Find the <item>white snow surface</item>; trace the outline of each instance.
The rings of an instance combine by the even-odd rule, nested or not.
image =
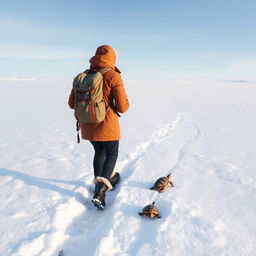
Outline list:
[[[91,202],[93,191],[93,174],[92,167],[93,149],[89,142],[76,143],[75,121],[72,110],[68,109],[67,100],[71,85],[66,81],[58,81],[52,84],[35,81],[25,81],[21,83],[10,82],[0,83],[0,215],[0,255],[9,256],[46,256],[57,255],[63,250],[65,256],[124,256],[128,255],[149,256],[196,256],[225,255],[254,256],[256,252],[256,134],[255,130],[256,124],[256,84],[250,83],[243,84],[225,83],[166,81],[126,81],[126,87],[130,102],[130,109],[120,119],[122,134],[119,157],[115,170],[121,173],[122,180],[118,188],[107,193],[106,209],[102,211],[96,209]],[[172,173],[173,187],[162,193],[149,190],[156,178]],[[158,219],[149,219],[138,215],[142,208],[155,201],[162,217]]]

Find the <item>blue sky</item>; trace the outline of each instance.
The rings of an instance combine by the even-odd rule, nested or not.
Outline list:
[[[33,78],[38,79],[62,77],[72,77],[82,70],[88,67],[88,60],[94,53],[97,46],[104,44],[110,44],[119,52],[119,61],[117,65],[121,70],[125,79],[174,79],[193,79],[234,80],[238,79],[247,80],[256,80],[256,36],[255,32],[256,22],[256,0],[187,0],[107,1],[94,0],[52,1],[32,1],[1,1],[0,18],[0,78]]]

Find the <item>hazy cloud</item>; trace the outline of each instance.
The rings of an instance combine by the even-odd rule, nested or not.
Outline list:
[[[40,46],[32,45],[9,44],[0,44],[0,58],[10,58],[33,59],[43,59],[47,60],[58,59],[70,59],[83,58],[87,58],[91,55],[91,51],[84,49],[63,48],[63,47]]]
[[[232,80],[229,82],[236,83],[250,83],[250,81],[248,80]]]
[[[13,81],[17,82],[22,81],[35,81],[38,79],[32,78],[25,78],[19,77],[21,78],[17,77],[0,77],[0,81]]]
[[[195,55],[196,58],[207,59],[214,59],[223,58],[222,54],[218,53],[201,53],[203,54],[199,54]]]
[[[256,68],[256,61],[248,60],[243,60],[239,61],[234,61],[230,62],[230,69],[234,71],[251,71],[255,72]]]
[[[14,33],[18,33],[35,32],[38,30],[34,24],[22,21],[16,21],[12,19],[8,19],[0,18],[0,30],[2,34],[7,33],[7,34]]]

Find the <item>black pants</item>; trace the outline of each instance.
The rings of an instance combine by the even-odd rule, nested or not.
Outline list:
[[[95,152],[93,163],[94,171],[94,176],[100,176],[109,179],[115,167],[118,155],[119,142],[118,140],[116,141],[102,141],[104,142],[98,141],[90,141],[94,148]]]

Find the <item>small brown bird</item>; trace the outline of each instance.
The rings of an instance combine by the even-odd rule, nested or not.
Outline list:
[[[151,203],[153,204],[148,205],[143,208],[142,212],[137,213],[141,216],[145,216],[151,218],[158,217],[156,218],[161,218],[161,216],[160,216],[158,208],[155,206],[155,202]]]
[[[173,183],[174,182],[170,181],[171,174],[169,174],[165,177],[162,177],[157,180],[154,184],[154,186],[149,189],[154,190],[155,190],[159,192],[162,192],[166,190],[169,186],[174,187]]]

